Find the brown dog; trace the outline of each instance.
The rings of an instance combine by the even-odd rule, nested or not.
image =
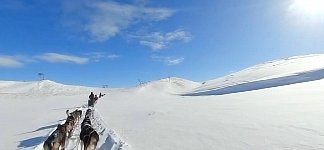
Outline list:
[[[72,131],[73,132],[75,124],[75,118],[72,116],[68,116],[64,124],[65,126],[66,124],[66,127],[69,139],[72,135]]]
[[[65,125],[61,125],[59,124],[56,129],[47,139],[44,143],[43,146],[44,150],[59,150],[60,146],[62,150],[64,150],[65,144],[66,134],[67,130]]]
[[[73,113],[77,119],[78,122],[79,120],[80,119],[82,114],[82,110],[75,110]]]
[[[82,113],[82,110],[77,110],[79,109],[76,110],[71,113],[69,113],[69,110],[66,110],[67,117],[68,116],[73,116],[75,120],[75,123],[78,122],[81,117]]]

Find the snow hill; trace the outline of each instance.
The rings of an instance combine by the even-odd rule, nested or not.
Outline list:
[[[256,65],[238,72],[213,80],[203,82],[204,84],[197,88],[184,95],[220,95],[241,92],[261,89],[274,87],[292,84],[310,81],[317,80],[324,78],[324,54],[318,54],[314,55],[299,56],[282,59],[266,62],[262,64]]]
[[[88,93],[89,90],[94,88],[78,86],[60,84],[53,81],[47,80],[44,80],[40,81],[29,81],[25,82],[21,81],[0,81],[0,93],[5,94],[11,94],[32,95],[36,95],[43,94],[41,95],[47,94],[52,95],[65,94],[63,95],[75,94]]]
[[[146,91],[149,90],[152,92],[156,91],[160,92],[164,92],[172,94],[177,94],[188,91],[201,85],[201,83],[196,82],[185,79],[180,78],[176,77],[168,77],[170,78],[165,78],[160,80],[148,82],[142,84],[137,87],[136,86],[136,90],[148,92]]]
[[[122,149],[159,150],[175,149],[184,150],[210,149],[243,150],[265,150],[282,149],[305,150],[324,149],[324,100],[323,90],[324,86],[324,55],[319,54],[294,57],[272,61],[254,66],[221,78],[200,83],[173,77],[145,83],[136,87],[116,89],[107,89],[65,85],[49,81],[20,82],[12,81],[0,81],[0,103],[1,125],[0,144],[3,149],[17,149],[22,150],[33,149],[41,149],[41,144],[59,123],[63,122],[66,117],[65,111],[68,109],[72,111],[78,108],[84,108],[90,91],[97,93],[101,92],[107,94],[99,100],[95,107],[97,114],[95,118],[96,129],[100,130],[104,127],[106,132],[100,138],[98,149],[118,149],[113,143],[124,145]]]

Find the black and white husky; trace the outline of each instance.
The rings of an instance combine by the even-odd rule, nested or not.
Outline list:
[[[80,138],[83,143],[83,146],[84,150],[95,150],[98,142],[99,140],[99,136],[97,132],[91,127],[91,124],[90,115],[86,115],[84,120],[83,121],[81,125],[81,129]]]
[[[61,125],[59,124],[56,129],[47,139],[44,143],[43,146],[44,150],[59,150],[59,148],[64,149],[65,145],[66,133],[67,131],[66,126],[65,124]]]

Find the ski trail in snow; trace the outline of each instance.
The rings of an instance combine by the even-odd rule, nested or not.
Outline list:
[[[107,125],[102,118],[103,118],[99,111],[95,109],[93,109],[93,116],[92,123],[94,128],[98,133],[100,137],[99,143],[98,144],[97,148],[99,148],[99,150],[118,150],[125,149],[128,145],[116,135],[114,131],[107,128]]]
[[[91,118],[92,127],[96,130],[99,135],[99,139],[96,150],[120,150],[127,149],[128,145],[122,140],[120,139],[116,133],[112,130],[108,128],[108,126],[103,119],[102,116],[98,110],[94,108],[90,107],[90,109],[92,109],[93,114]],[[81,150],[83,145],[81,140],[79,136],[81,131],[81,123],[84,118],[85,111],[89,108],[85,105],[78,109],[82,109],[82,115],[79,121],[77,122],[74,130],[71,137],[66,139],[65,146],[65,150]],[[44,141],[42,143],[36,146],[34,150],[43,150],[43,145]],[[53,132],[54,132],[56,128],[48,134],[48,136]],[[62,125],[65,121],[65,120],[61,122]]]

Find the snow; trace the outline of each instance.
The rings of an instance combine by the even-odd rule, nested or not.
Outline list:
[[[11,94],[18,95],[16,94],[35,95],[55,95],[59,94],[70,95],[75,95],[83,93],[87,93],[90,89],[95,89],[93,88],[79,86],[65,85],[61,84],[48,80],[44,80],[39,82],[32,81],[26,82],[19,81],[21,82],[13,81],[0,81],[0,92],[3,94]]]
[[[251,150],[294,149],[324,149],[324,118],[324,96],[323,92],[324,86],[323,72],[324,64],[324,55],[320,54],[294,57],[263,63],[215,80],[207,81],[203,84],[179,78],[173,77],[150,82],[132,88],[108,89],[85,87],[59,84],[52,81],[34,81],[28,82],[0,81],[0,112],[2,120],[0,124],[3,130],[0,135],[0,145],[6,149],[38,149],[42,143],[58,124],[65,120],[65,109],[75,110],[86,104],[88,95],[92,90],[96,93],[101,92],[107,94],[95,104],[96,120],[108,129],[100,138],[98,149],[117,149],[119,146],[111,147],[114,142],[123,144],[123,149],[157,150],[174,149],[194,150],[201,149]],[[228,90],[223,93],[216,93],[225,88]],[[195,96],[185,96],[191,94]]]
[[[234,93],[255,90],[298,83],[310,81],[317,80],[324,78],[324,54],[312,54],[314,55],[298,56],[272,61],[266,62],[262,64],[256,65],[238,72],[219,78],[212,80],[204,82],[204,84],[197,88],[185,94],[186,95],[218,95]]]
[[[197,87],[202,84],[200,83],[188,80],[175,77],[171,77],[163,79],[157,81],[153,81],[145,83],[142,84],[137,87],[136,90],[143,91],[147,92],[147,90],[156,91],[173,94],[178,94],[192,89]]]

